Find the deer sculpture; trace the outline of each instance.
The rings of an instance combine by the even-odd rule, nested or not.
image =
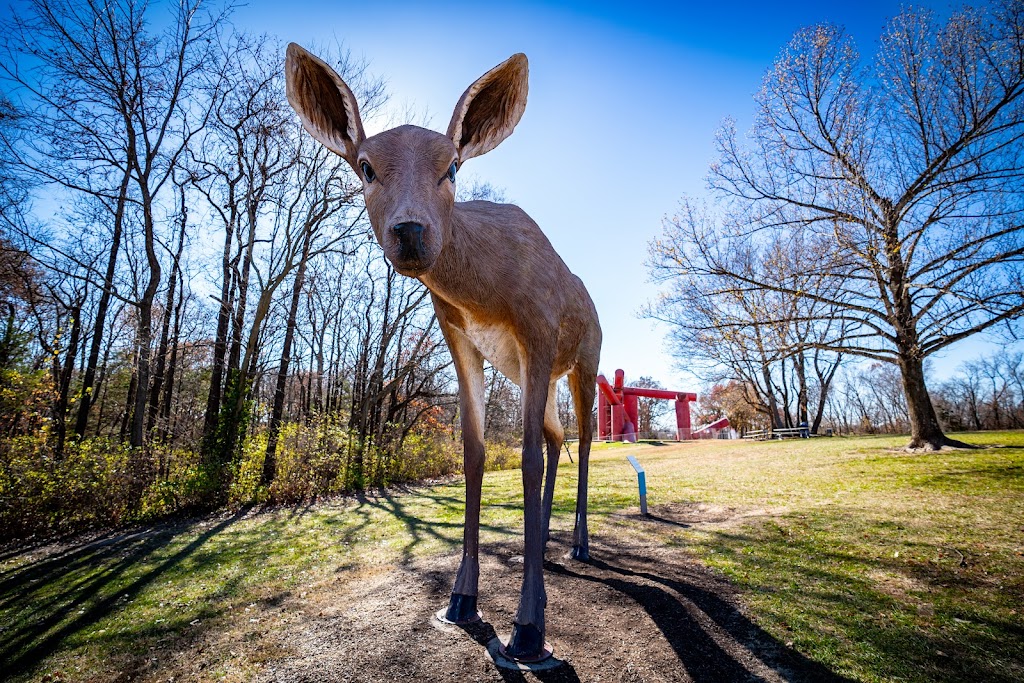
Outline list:
[[[467,160],[490,151],[511,134],[525,112],[528,87],[527,56],[518,53],[478,78],[458,100],[446,135],[409,124],[365,137],[356,98],[341,77],[324,62],[294,43],[288,46],[286,64],[287,97],[308,132],[327,148],[344,158],[362,181],[367,215],[384,254],[398,273],[421,281],[429,291],[439,324],[453,358],[458,378],[466,485],[463,554],[444,620],[462,624],[480,620],[477,604],[479,574],[478,543],[484,451],[484,360],[523,389],[524,573],[519,605],[511,636],[502,654],[522,662],[540,661],[552,653],[545,640],[543,565],[557,467],[564,436],[556,408],[556,381],[567,374],[579,426],[579,471],[572,558],[589,560],[587,520],[588,461],[593,425],[592,410],[602,334],[595,307],[581,280],[572,274],[534,221],[517,206],[483,201],[455,202],[456,173]],[[548,460],[545,476],[543,450],[546,443]]]

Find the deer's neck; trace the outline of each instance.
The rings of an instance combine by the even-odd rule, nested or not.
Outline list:
[[[474,313],[495,309],[495,299],[502,298],[499,291],[504,270],[502,248],[499,235],[494,226],[474,220],[472,215],[466,215],[457,204],[453,210],[451,229],[434,267],[420,279],[434,295],[474,317],[481,317]]]

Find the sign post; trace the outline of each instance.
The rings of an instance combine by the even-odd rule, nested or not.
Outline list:
[[[635,456],[629,455],[627,458],[637,474],[639,493],[641,515],[648,516],[646,493],[646,478],[644,469]]]

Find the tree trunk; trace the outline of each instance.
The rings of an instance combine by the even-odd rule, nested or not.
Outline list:
[[[797,402],[797,426],[805,426],[809,424],[808,405],[808,390],[806,372],[806,360],[802,348],[794,357],[794,370],[796,374],[798,383]]]
[[[231,341],[228,356],[228,371],[237,370],[242,367],[242,337],[248,300],[249,286],[256,234],[256,223],[257,217],[254,210],[249,209],[248,236],[242,259],[242,265],[237,284],[238,299],[233,319]]]
[[[164,396],[162,402],[159,431],[159,437],[162,442],[166,442],[174,437],[174,432],[170,428],[172,401],[174,397],[174,390],[182,315],[186,298],[184,294],[184,284],[179,267],[178,271],[179,287],[180,294],[174,312],[174,317],[172,337],[170,343],[170,355],[168,363],[168,369],[164,386]]]
[[[229,221],[225,226],[226,233],[222,258],[222,283],[216,335],[213,353],[211,379],[204,416],[204,426],[203,431],[205,450],[211,452],[221,406],[228,342],[228,334],[233,304],[231,300],[231,282],[232,274],[230,253],[233,235],[232,225]]]
[[[122,180],[114,213],[113,233],[103,285],[93,326],[93,332],[88,359],[83,375],[80,403],[75,425],[75,433],[80,438],[85,434],[90,410],[94,401],[94,383],[101,349],[106,317],[110,301],[123,227],[124,215],[127,199],[127,191],[130,175],[127,171]]]
[[[770,374],[770,367],[765,363],[762,367],[762,377],[765,383],[766,389],[765,401],[762,404],[767,408],[772,429],[777,429],[782,428],[782,421],[780,416],[778,403],[773,388],[773,383]]]
[[[136,373],[137,365],[133,357],[133,368],[128,388],[126,401],[120,427],[120,438],[123,442],[127,437],[129,427],[131,423],[138,381]]]
[[[103,353],[103,358],[99,368],[97,382],[96,386],[100,388],[99,405],[98,411],[96,417],[96,424],[94,434],[97,437],[101,435],[102,431],[104,413],[107,401],[108,387],[105,382],[108,368],[112,344],[108,342]]]
[[[795,426],[793,420],[793,414],[791,411],[791,403],[789,393],[789,389],[790,383],[787,379],[787,372],[786,363],[787,359],[784,357],[779,361],[780,369],[780,381],[778,386],[780,394],[780,399],[779,404],[782,414],[783,423],[779,426],[785,428],[791,428]]]
[[[828,399],[831,383],[840,365],[842,359],[841,355],[837,356],[835,363],[830,366],[824,373],[818,363],[820,351],[815,350],[814,355],[814,369],[818,380],[819,392],[818,399],[813,421],[811,427],[811,434],[818,434]]]
[[[324,409],[324,367],[325,363],[324,354],[324,344],[321,338],[315,358],[311,357],[310,364],[310,383],[315,382],[310,397],[304,407],[306,419],[309,420],[313,410],[321,414]],[[316,364],[314,372],[313,365],[314,359]]]
[[[901,357],[900,366],[911,427],[911,439],[908,449],[919,449],[938,450],[943,446],[969,447],[968,445],[945,436],[941,428],[926,386],[922,359],[913,357]]]
[[[152,310],[162,273],[160,263],[156,253],[154,218],[152,214],[153,199],[144,183],[140,183],[144,216],[144,236],[146,257],[149,270],[149,277],[146,288],[138,305],[139,311],[139,320],[137,338],[138,349],[136,393],[129,440],[131,448],[141,448],[144,444],[146,411],[150,388],[150,369],[152,353]]]
[[[70,391],[71,379],[74,369],[74,360],[77,355],[81,328],[80,312],[82,303],[77,303],[70,311],[72,322],[69,341],[63,364],[59,366],[55,355],[54,359],[55,373],[59,388],[57,400],[53,411],[53,415],[56,432],[56,441],[54,447],[54,457],[59,460],[63,457],[63,450],[66,437],[66,422]]]
[[[294,280],[285,335],[276,381],[273,406],[268,428],[268,440],[261,478],[261,484],[268,487],[272,484],[276,470],[276,451],[278,432],[283,413],[286,385],[291,357],[291,351],[301,295],[304,284],[306,267],[311,244],[311,231],[307,231],[303,245],[302,254]]]
[[[169,279],[166,299],[164,307],[160,339],[156,359],[156,364],[150,398],[148,419],[146,429],[147,433],[151,433],[156,425],[158,415],[160,411],[160,403],[167,364],[168,347],[170,336],[172,313],[174,309],[179,267],[184,245],[185,231],[187,223],[187,208],[185,202],[185,195],[182,191],[180,208],[181,216],[181,224],[176,251],[173,256],[172,269]],[[165,431],[162,425],[161,431]]]

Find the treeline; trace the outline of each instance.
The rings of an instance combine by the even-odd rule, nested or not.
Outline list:
[[[1024,429],[1024,353],[1002,349],[992,354],[963,363],[952,377],[937,384],[931,396],[944,430],[956,432],[988,430]],[[898,370],[890,365],[878,363],[859,363],[846,361],[837,371],[823,402],[818,434],[830,430],[835,434],[907,434],[910,428],[910,419]],[[739,430],[800,426],[796,391],[778,392],[775,404],[782,418],[781,423],[772,425],[770,409],[761,401],[755,388],[735,380],[727,380],[713,385],[700,398],[698,419],[708,422],[721,416],[728,416],[733,427]],[[815,390],[811,395],[812,403],[818,403],[818,396]]]
[[[1024,429],[1024,353],[1002,349],[991,354],[963,363],[950,378],[937,384],[933,394],[935,409],[944,428],[950,431]],[[889,366],[876,364],[844,374],[834,398],[829,401],[827,424],[844,433],[906,433],[909,428],[909,417],[902,394],[899,373]]]
[[[995,430],[1024,428],[1024,353],[1004,351],[964,363],[957,374],[941,386],[936,399],[936,410],[951,430]]]
[[[283,45],[272,37],[241,34],[232,27],[228,10],[191,0],[180,3],[77,3],[70,0],[32,0],[0,27],[0,226],[0,538],[144,519],[186,509],[260,500],[286,500],[448,474],[461,467],[453,372],[424,287],[391,271],[373,240],[363,208],[360,182],[344,163],[304,134],[284,95]],[[380,115],[388,97],[382,82],[339,46],[318,48],[356,91],[365,119]],[[494,386],[490,436],[503,440],[518,418],[500,415],[503,386]],[[496,196],[490,185],[459,187],[462,198]],[[496,464],[515,465],[511,451],[495,448]]]

